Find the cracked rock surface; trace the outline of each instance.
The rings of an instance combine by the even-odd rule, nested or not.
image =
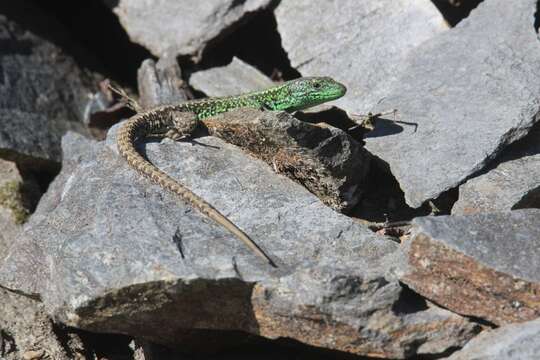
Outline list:
[[[375,353],[399,359],[414,353],[442,353],[449,348],[462,345],[478,331],[478,327],[462,317],[441,309],[420,307],[410,311],[401,311],[404,290],[397,281],[396,274],[404,265],[399,246],[388,238],[374,234],[364,226],[328,208],[305,189],[283,177],[273,174],[266,164],[249,158],[233,146],[211,137],[197,139],[203,146],[169,141],[147,143],[141,149],[152,162],[181,181],[220,210],[254,238],[278,264],[277,270],[258,259],[237,240],[172,195],[145,180],[128,167],[116,152],[114,127],[105,144],[92,142],[73,134],[64,138],[65,157],[63,170],[42,200],[27,229],[0,268],[0,284],[30,294],[40,294],[49,314],[69,325],[100,332],[124,333],[171,346],[211,351],[238,340],[236,331],[271,338],[285,336],[307,343],[365,355]],[[332,334],[333,341],[316,334],[318,319],[325,319],[325,334]],[[294,330],[303,321],[307,333]],[[216,341],[207,343],[210,332]]]
[[[476,214],[465,216],[448,216],[415,218],[411,238],[405,244],[409,266],[400,279],[415,291],[429,299],[457,313],[481,318],[498,325],[514,322],[520,322],[540,317],[540,252],[538,244],[540,237],[540,209],[523,209],[505,213]]]
[[[540,47],[534,23],[537,2],[533,0],[510,2],[504,0],[485,1],[453,29],[425,42],[414,50],[407,59],[407,67],[393,89],[377,107],[376,111],[397,108],[399,120],[417,123],[417,128],[383,124],[366,139],[366,148],[387,163],[403,190],[407,204],[417,208],[425,202],[458,185],[471,175],[483,168],[502,148],[526,135],[533,124],[539,119],[538,114],[540,107],[540,69],[536,66],[540,61]]]
[[[486,173],[468,181],[459,188],[459,198],[452,208],[452,214],[467,214],[483,212],[497,212],[523,208],[540,208],[540,127],[536,125],[534,130],[529,133],[525,139],[514,144],[505,150],[506,155],[501,158],[493,168],[489,169]]]

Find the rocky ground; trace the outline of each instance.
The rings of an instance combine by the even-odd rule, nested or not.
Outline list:
[[[201,359],[540,359],[540,76],[539,3],[533,0],[443,0],[319,1],[297,0],[141,1],[115,0],[45,3],[35,0],[0,3],[0,316],[0,359]],[[119,155],[115,143],[119,123],[132,114],[107,87],[110,82],[118,83],[145,108],[207,96],[224,96],[264,88],[297,76],[328,75],[347,85],[347,95],[335,102],[293,114],[242,109],[211,118],[194,143],[155,139],[140,145],[140,150],[153,163],[211,203],[254,238],[279,265],[273,269],[253,255],[230,234],[132,170]],[[367,119],[360,114],[393,111],[397,112]]]

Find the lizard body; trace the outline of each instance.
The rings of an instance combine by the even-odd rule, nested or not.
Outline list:
[[[150,135],[161,134],[176,139],[191,135],[200,120],[238,108],[247,107],[260,109],[293,111],[306,108],[339,98],[345,94],[346,88],[341,84],[327,77],[309,77],[289,81],[270,89],[229,97],[193,100],[178,104],[161,106],[135,115],[124,123],[118,133],[117,144],[120,153],[135,170],[164,188],[178,195],[185,201],[222,226],[237,237],[259,256],[275,266],[272,260],[246,234],[206,201],[177,181],[153,165],[136,150],[135,143]]]

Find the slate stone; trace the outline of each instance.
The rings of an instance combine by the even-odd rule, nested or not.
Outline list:
[[[523,208],[540,208],[540,126],[537,127],[523,139],[504,150],[505,155],[486,173],[469,180],[459,188],[459,198],[452,208],[452,214],[468,214],[480,212],[497,212]]]
[[[540,318],[526,323],[508,325],[494,330],[484,332],[472,340],[460,351],[453,354],[448,360],[468,360],[472,359],[501,360],[537,360],[540,353],[540,322]]]
[[[536,1],[528,0],[517,2],[496,0],[482,2],[470,15],[451,30],[423,43],[411,53],[407,60],[407,66],[393,90],[376,106],[375,111],[391,108],[398,109],[398,120],[418,123],[417,131],[408,126],[401,129],[397,124],[381,124],[366,140],[366,149],[386,162],[404,192],[407,203],[413,207],[418,207],[428,200],[436,198],[442,193],[457,186],[470,176],[480,170],[507,145],[525,136],[533,124],[539,119],[540,89],[537,85],[540,80],[540,45],[534,26],[536,8]]]
[[[247,342],[246,334],[268,337],[287,336],[307,343],[366,355],[369,351],[399,359],[417,353],[442,353],[451,347],[462,346],[479,328],[466,319],[441,309],[426,308],[420,298],[409,302],[395,275],[404,266],[399,246],[389,238],[374,234],[367,227],[328,208],[304,188],[272,172],[267,165],[244,154],[238,148],[212,137],[199,138],[195,145],[170,141],[149,142],[140,147],[149,160],[207,200],[249,234],[280,266],[274,269],[250,252],[242,243],[171,194],[165,192],[130,169],[116,151],[114,126],[105,144],[92,142],[70,133],[63,140],[65,157],[61,173],[53,182],[17,243],[0,267],[0,283],[3,287],[40,296],[48,313],[68,325],[98,332],[120,333],[188,351],[215,351],[222,347]],[[284,319],[297,320],[318,329],[324,318],[325,330],[335,341],[306,336],[285,326],[272,325]],[[294,306],[284,308],[281,304],[294,298]],[[306,306],[299,311],[299,303],[304,297]],[[315,321],[309,323],[305,312]],[[268,297],[261,296],[261,292],[270,292]],[[351,308],[361,303],[360,309]],[[305,330],[314,333],[313,327]]]
[[[224,0],[205,2],[200,1],[196,2],[187,0],[159,0],[150,2],[137,0],[120,0],[114,10],[124,28],[132,41],[145,47],[154,55],[158,57],[165,56],[192,55],[197,59],[206,47],[221,36],[233,30],[240,22],[245,21],[255,12],[265,9],[271,2],[271,0],[248,0],[242,1]]]
[[[172,104],[188,100],[186,92],[186,85],[182,78],[182,72],[175,58],[165,57],[161,57],[157,63],[150,58],[144,61],[138,71],[138,76],[139,104],[144,108],[150,108],[159,105]]]
[[[329,1],[323,0],[282,0],[275,11],[277,23],[283,46],[293,67],[304,76],[330,76],[346,85],[348,89],[347,95],[335,103],[349,112],[366,114],[390,92],[393,83],[403,70],[405,59],[414,48],[448,29],[440,13],[430,0],[422,0],[413,2],[404,0],[357,1],[353,0]],[[386,110],[391,110],[397,107],[390,105]]]
[[[80,337],[71,331],[55,326],[51,320],[44,311],[39,301],[1,289],[0,290],[0,333],[0,358],[4,360],[14,360],[27,359],[31,360],[48,359],[63,360],[75,359],[85,360],[87,352]]]
[[[60,143],[62,135],[70,129],[86,134],[83,119],[87,99],[92,91],[93,75],[78,67],[74,59],[66,54],[57,44],[56,34],[62,31],[54,20],[35,9],[27,0],[13,2],[3,2],[0,6],[0,42],[4,45],[0,46],[0,156],[32,168],[41,166],[52,167],[61,160],[61,152]],[[38,35],[32,30],[46,27]],[[27,28],[29,20],[33,22],[31,28]]]
[[[212,68],[207,70],[199,71],[191,75],[189,82],[192,87],[202,92],[210,97],[215,97],[230,96],[268,88],[275,85],[271,80],[258,70],[250,65],[235,57],[234,56],[232,62],[225,66]]]
[[[408,255],[409,268],[401,278],[404,283],[423,296],[457,313],[485,319],[497,325],[532,320],[540,316],[540,209],[522,209],[504,213],[477,214],[465,216],[453,216],[423,217],[414,219],[410,239],[405,244],[405,250]]]

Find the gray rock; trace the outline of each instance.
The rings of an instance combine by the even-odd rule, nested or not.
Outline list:
[[[275,11],[278,29],[292,66],[305,76],[330,76],[345,84],[348,89],[347,95],[336,102],[337,105],[350,112],[365,114],[373,109],[375,105],[389,93],[393,83],[404,68],[404,61],[412,49],[448,28],[441,15],[431,1],[423,0],[414,2],[389,0],[360,2],[353,0],[343,0],[338,2],[321,0],[283,0]],[[390,104],[387,110],[391,110],[396,107]]]
[[[532,320],[540,316],[540,248],[537,243],[540,238],[540,209],[523,209],[505,213],[476,214],[465,216],[447,216],[415,218],[410,239],[404,243],[409,260],[409,267],[401,279],[407,285],[423,296],[457,313],[483,318],[498,325],[513,322]]]
[[[468,214],[480,212],[497,212],[523,208],[540,208],[540,126],[525,137],[525,139],[514,144],[505,150],[506,155],[498,162],[495,168],[482,175],[468,181],[459,187],[459,198],[452,208],[452,214]]]
[[[35,179],[29,176],[23,177],[16,164],[11,162],[0,159],[0,256],[0,260],[4,258],[7,254],[7,250],[13,243],[21,229],[23,223],[27,220],[37,201],[41,194]]]
[[[12,245],[15,238],[20,230],[22,222],[28,217],[29,213],[28,209],[23,204],[20,190],[22,183],[22,178],[18,172],[15,164],[11,162],[5,161],[0,159],[0,247],[0,260],[4,258],[7,254],[7,249]]]
[[[330,126],[319,126],[301,121],[285,112],[275,113],[250,109],[240,109],[203,121],[210,134],[218,137],[245,150],[257,158],[263,160],[276,172],[284,175],[302,185],[333,209],[344,212],[348,211],[358,204],[364,191],[361,185],[365,183],[371,159],[369,155],[358,142],[341,130]]]
[[[272,0],[247,0],[243,1],[225,0],[206,2],[195,2],[187,0],[159,0],[150,2],[146,1],[120,0],[114,11],[133,42],[137,43],[147,48],[156,56],[160,57],[165,55],[173,57],[177,55],[191,55],[199,57],[208,44],[231,30],[241,21],[246,20],[252,13],[264,9],[270,4]]]
[[[272,81],[257,69],[237,58],[234,56],[232,62],[226,66],[222,67],[218,67],[207,70],[197,72],[191,75],[190,80],[190,85],[210,97],[216,97],[236,95],[252,91],[264,89],[275,85]]]
[[[460,351],[452,355],[448,360],[537,360],[540,355],[540,319],[523,323],[508,325],[492,331],[488,331],[484,332],[472,340]]]
[[[151,58],[144,61],[138,71],[138,84],[140,99],[140,105],[144,108],[149,108],[158,105],[172,104],[185,101],[188,99],[186,95],[186,85],[182,79],[182,75],[181,70],[175,58],[163,57],[156,64]]]
[[[347,259],[342,253],[333,259],[327,258],[315,265],[298,269],[294,273],[271,282],[255,285],[253,305],[260,333],[269,338],[289,337],[318,347],[334,349],[379,358],[408,358],[417,355],[427,355],[440,354],[458,344],[463,344],[480,329],[471,323],[466,324],[463,318],[436,306],[426,306],[420,299],[408,300],[403,288],[397,283],[381,276],[392,260],[375,253],[371,254],[364,253],[359,257]]]
[[[366,148],[389,164],[391,171],[400,184],[408,204],[415,207],[458,185],[468,177],[480,170],[505,146],[526,135],[532,124],[536,121],[540,102],[540,69],[536,66],[540,61],[540,50],[534,24],[536,1],[528,0],[517,2],[494,0],[483,3],[453,29],[426,42],[413,51],[408,59],[408,65],[396,86],[374,110],[396,108],[399,112],[399,120],[414,122],[419,125],[415,133],[412,127],[405,127],[401,133],[396,124],[388,125],[382,124],[366,140]]]
[[[91,92],[92,76],[78,67],[74,60],[51,41],[36,35],[17,21],[25,22],[31,19],[34,27],[46,24],[45,36],[52,36],[58,24],[35,9],[27,1],[5,2],[0,6],[0,40],[3,45],[0,50],[0,156],[34,168],[41,166],[55,166],[51,163],[60,163],[61,153],[60,143],[62,135],[69,129],[87,133],[83,124],[84,108],[87,102],[87,97]]]
[[[79,336],[68,330],[54,326],[51,320],[44,311],[42,305],[37,301],[24,296],[12,293],[0,288],[0,301],[2,305],[0,309],[0,358],[4,360],[37,359],[50,359],[61,360],[78,359],[85,360],[87,352]]]
[[[427,350],[440,353],[451,347],[462,346],[478,330],[468,320],[440,309],[432,310],[408,301],[394,274],[404,266],[399,246],[388,238],[374,234],[364,226],[328,208],[302,187],[272,172],[266,164],[245,155],[235,147],[212,137],[196,139],[202,146],[170,141],[150,142],[141,148],[150,160],[207,200],[253,237],[280,266],[271,268],[220,227],[130,169],[116,152],[114,127],[105,144],[90,142],[72,134],[64,138],[65,160],[60,174],[51,185],[26,229],[0,268],[0,285],[29,294],[40,294],[49,313],[69,325],[99,332],[122,333],[182,349],[210,351],[246,341],[245,333],[269,337],[286,336],[313,344],[321,344],[321,336],[312,339],[285,327],[277,328],[271,325],[284,319],[306,324],[310,333],[325,323],[325,335],[332,335],[322,344],[330,348],[364,354],[373,352],[399,358]],[[301,299],[307,294],[304,308],[299,307]],[[290,298],[294,306],[282,307]],[[363,299],[365,303],[360,309],[354,309]]]

